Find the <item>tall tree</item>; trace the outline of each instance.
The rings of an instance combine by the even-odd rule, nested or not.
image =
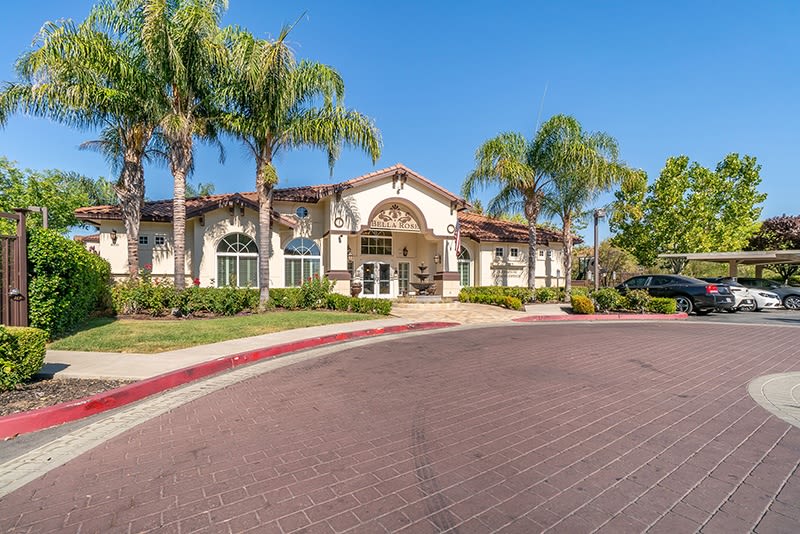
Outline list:
[[[770,218],[763,221],[758,231],[750,237],[747,250],[800,250],[800,216],[784,215]],[[786,285],[789,279],[800,270],[800,265],[782,263],[784,264],[771,264],[766,267],[779,274]]]
[[[330,66],[308,61],[297,62],[286,41],[291,28],[286,26],[275,41],[257,39],[245,31],[237,30],[227,32],[228,56],[224,87],[219,93],[229,107],[222,120],[225,129],[244,143],[255,160],[255,179],[259,205],[258,241],[260,300],[262,309],[267,305],[269,298],[269,265],[273,190],[279,180],[273,161],[279,152],[300,147],[314,147],[327,151],[331,171],[343,145],[363,150],[375,162],[380,155],[380,134],[370,119],[356,111],[343,107],[344,84],[340,75]]]
[[[552,180],[542,200],[542,210],[545,215],[558,217],[562,224],[560,232],[564,250],[563,260],[564,264],[566,295],[571,291],[572,254],[573,248],[573,223],[587,215],[587,206],[603,191],[607,190],[613,185],[634,174],[635,172],[619,161],[618,146],[615,139],[603,132],[586,132],[575,118],[567,117],[560,130],[560,151],[571,156],[561,159],[559,166],[552,170]]]
[[[160,115],[155,83],[149,72],[140,49],[129,41],[115,38],[92,16],[85,22],[77,25],[70,20],[45,24],[35,42],[33,49],[20,57],[17,67],[19,81],[7,84],[0,95],[0,122],[11,113],[21,111],[49,118],[80,129],[100,128],[105,154],[120,174],[114,187],[121,206],[127,237],[129,275],[135,277],[138,273],[138,235],[145,188],[143,163],[150,140]]]
[[[504,133],[483,143],[477,150],[475,167],[467,177],[461,190],[466,198],[472,199],[479,188],[497,186],[500,190],[487,205],[488,214],[521,211],[526,216],[529,231],[527,266],[529,288],[535,288],[536,271],[537,223],[542,207],[543,198],[555,173],[560,169],[569,168],[584,156],[576,147],[564,143],[564,132],[574,126],[575,120],[567,115],[555,115],[542,125],[530,141],[522,133]]]
[[[173,179],[173,244],[175,288],[182,289],[186,286],[185,236],[186,224],[186,179],[193,169],[194,138],[211,139],[216,138],[213,120],[215,113],[209,106],[219,68],[225,56],[224,45],[219,24],[228,4],[227,0],[106,0],[95,9],[96,17],[113,30],[126,36],[137,49],[141,50],[154,87],[160,93],[154,100],[163,112],[158,125],[167,147],[166,157]]]
[[[712,171],[682,156],[669,158],[658,179],[648,187],[645,180],[632,181],[617,192],[610,222],[614,244],[631,252],[643,266],[656,265],[658,254],[741,250],[746,245],[761,212],[760,204],[767,196],[759,192],[760,168],[754,157],[732,153],[727,156]],[[686,260],[674,260],[669,263],[674,273],[679,273],[686,265]]]

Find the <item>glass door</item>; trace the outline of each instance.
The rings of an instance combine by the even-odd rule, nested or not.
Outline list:
[[[372,297],[391,298],[391,266],[389,263],[377,262],[367,262],[362,265],[363,271],[363,297]]]

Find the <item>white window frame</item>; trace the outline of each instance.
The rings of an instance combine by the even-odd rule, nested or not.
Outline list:
[[[504,259],[505,257],[505,251],[504,247],[494,247],[494,258],[497,259]]]
[[[150,243],[149,234],[140,234],[138,238],[139,240],[139,246],[142,247],[149,247]]]
[[[220,269],[219,258],[235,258],[235,262],[233,273],[235,276],[235,287],[259,287],[259,274],[257,244],[254,238],[246,234],[239,232],[235,232],[222,237],[217,244],[215,251],[215,257],[217,269],[216,287],[227,287],[229,280],[224,280],[220,273]],[[243,258],[250,259],[255,258],[255,286],[250,286],[240,279],[241,269],[241,261]],[[248,248],[251,242],[256,249],[256,252],[241,251],[243,245]],[[224,251],[220,251],[220,247],[227,243],[228,250]],[[243,241],[240,236],[247,238],[249,242]],[[236,243],[230,240],[235,237]]]
[[[298,287],[302,285],[303,281],[314,275],[321,276],[322,270],[322,257],[321,248],[317,242],[311,239],[304,237],[297,237],[292,239],[283,247],[284,259],[284,287]],[[294,254],[287,253],[288,248],[295,242],[299,242],[302,247],[308,253]],[[290,267],[290,264],[299,264],[300,276],[289,279],[290,273],[296,273],[297,267]]]
[[[167,239],[166,235],[160,234],[162,235],[156,235],[154,236],[154,240],[153,242],[154,246],[162,247],[167,245]],[[160,243],[158,242],[161,241]]]
[[[519,248],[517,247],[511,247],[509,250],[509,258],[512,259],[518,259],[519,257]]]
[[[360,254],[363,256],[392,256],[393,252],[393,237],[391,232],[383,231],[376,231],[366,231],[361,234],[359,245]],[[389,253],[375,251],[380,248],[385,249],[388,242]],[[371,252],[370,248],[374,249]]]

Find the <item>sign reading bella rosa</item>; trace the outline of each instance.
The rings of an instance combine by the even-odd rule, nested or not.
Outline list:
[[[370,228],[380,230],[388,230],[404,232],[420,232],[419,226],[415,219],[406,211],[401,208],[398,205],[394,204],[388,208],[381,210],[373,219],[370,223]]]

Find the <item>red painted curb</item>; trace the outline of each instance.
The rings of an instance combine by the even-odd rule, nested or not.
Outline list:
[[[26,412],[0,417],[0,439],[6,439],[76,420],[135,402],[153,394],[214,374],[246,364],[313,347],[349,340],[396,333],[443,328],[460,325],[453,322],[423,322],[335,334],[300,340],[223,357],[166,373],[92,396]]]
[[[579,321],[630,320],[680,320],[685,319],[689,316],[684,313],[679,313],[675,314],[594,314],[578,315],[580,314],[550,316],[538,315],[528,316],[512,319],[515,322],[534,322]]]

